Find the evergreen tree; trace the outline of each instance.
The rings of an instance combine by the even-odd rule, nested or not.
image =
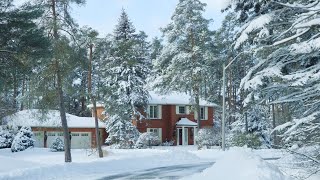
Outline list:
[[[72,162],[70,147],[71,148],[69,133],[66,116],[66,109],[64,92],[66,91],[66,86],[65,81],[69,71],[75,63],[77,59],[75,58],[73,49],[77,43],[75,36],[77,32],[77,25],[74,21],[70,13],[70,6],[72,3],[79,4],[84,4],[85,0],[66,0],[62,1],[58,0],[37,0],[46,13],[43,17],[42,25],[46,30],[51,42],[51,57],[43,60],[38,68],[41,68],[42,75],[41,81],[45,86],[36,86],[40,89],[36,92],[44,96],[38,95],[38,97],[43,97],[40,99],[43,103],[44,107],[48,107],[47,103],[49,102],[59,108],[64,136],[65,162]],[[66,83],[70,85],[70,82]]]
[[[146,41],[146,37],[145,33],[135,34],[135,30],[125,11],[123,10],[120,18],[113,35],[113,41],[110,46],[110,50],[105,55],[105,51],[103,55],[99,56],[106,58],[100,60],[104,63],[102,68],[100,68],[102,74],[104,87],[106,91],[106,109],[109,114],[114,115],[119,115],[121,118],[129,121],[136,118],[141,115],[139,111],[144,109],[147,104],[148,92],[145,87],[147,75],[150,71],[149,46]]]
[[[247,44],[251,44],[251,50],[255,52],[255,57],[256,63],[242,80],[241,87],[246,90],[251,91],[246,101],[249,102],[254,96],[256,101],[271,101],[272,104],[290,104],[290,113],[293,118],[286,119],[291,122],[289,122],[277,129],[287,129],[283,131],[285,139],[283,139],[286,144],[291,144],[295,142],[305,144],[313,144],[319,137],[319,119],[320,115],[319,108],[319,61],[318,45],[319,39],[318,34],[319,28],[316,22],[319,17],[318,13],[319,1],[310,1],[294,0],[289,3],[285,0],[277,1],[263,1],[253,0],[249,1],[237,0],[235,6],[235,10],[241,14],[240,19],[243,24],[235,45],[236,48],[240,47]],[[295,136],[300,138],[287,138],[288,136]],[[289,139],[291,142],[285,141]]]
[[[22,126],[21,128],[15,137],[12,142],[11,149],[12,152],[16,152],[23,151],[28,148],[30,147],[34,147],[34,142],[36,141],[32,138],[34,137],[33,133],[31,129],[31,127],[26,126]]]
[[[113,115],[108,118],[106,122],[106,130],[109,135],[105,142],[108,144],[111,144],[113,148],[122,149],[129,149],[134,148],[134,146],[139,137],[139,132],[136,127],[132,124],[132,122],[126,119],[122,119],[119,115]]]
[[[52,144],[50,148],[51,151],[55,152],[64,151],[64,143],[58,136]]]
[[[10,127],[6,125],[2,125],[1,127],[0,125],[0,149],[5,148],[10,148],[12,144],[12,142],[14,138],[17,133],[18,129],[17,127]]]
[[[209,73],[207,69],[208,62],[211,58],[209,48],[212,33],[208,28],[210,21],[201,16],[205,9],[206,4],[202,3],[198,0],[180,0],[171,18],[172,22],[162,29],[163,34],[166,42],[162,50],[161,54],[157,60],[157,69],[161,70],[161,74],[157,79],[157,87],[167,91],[170,90],[184,92],[191,92],[195,111],[196,114],[200,114],[200,108],[199,103],[201,94],[200,91],[201,84]],[[200,126],[199,115],[198,117],[198,126]]]
[[[36,24],[36,20],[41,16],[43,12],[39,6],[29,4],[25,4],[19,7],[12,6],[12,0],[0,1],[0,4],[0,66],[0,118],[20,109],[24,108],[23,102],[18,100],[24,96],[33,68],[37,62],[34,60],[46,56],[47,50],[49,45],[48,40],[45,36],[43,29]]]

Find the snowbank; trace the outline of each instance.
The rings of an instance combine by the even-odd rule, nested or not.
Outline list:
[[[236,150],[230,150],[223,154],[216,162],[213,166],[205,170],[201,173],[182,179],[185,180],[195,180],[193,179],[210,180],[214,179],[221,180],[288,180],[291,178],[286,177],[276,166],[266,162],[259,157],[255,155],[251,152],[247,150],[242,151]]]

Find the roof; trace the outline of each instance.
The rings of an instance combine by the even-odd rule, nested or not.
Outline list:
[[[173,92],[172,92],[168,94],[160,95],[160,94],[150,90],[149,95],[150,93],[149,104],[161,104],[166,105],[164,104],[177,105],[193,105],[191,96],[185,93]],[[200,100],[200,106],[216,106],[216,104],[212,103],[209,102],[204,100]]]
[[[186,118],[181,118],[181,120],[179,120],[176,124],[177,127],[187,126],[191,127],[189,126],[195,127],[193,126],[197,126],[197,123],[194,122]]]
[[[3,119],[8,125],[22,126],[41,127],[62,127],[61,123],[60,112],[57,110],[49,110],[47,114],[42,114],[41,111],[34,109],[30,110],[26,110],[20,111],[12,115],[8,116]],[[70,128],[95,128],[95,121],[93,117],[80,117],[66,113],[68,126]],[[98,124],[100,129],[101,128],[105,128],[105,124],[104,123],[99,121]]]
[[[96,103],[96,107],[103,107],[106,106],[102,103]],[[90,104],[86,107],[90,108],[93,108],[93,104]]]

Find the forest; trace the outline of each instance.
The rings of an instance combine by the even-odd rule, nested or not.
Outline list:
[[[123,8],[113,32],[105,37],[100,37],[98,31],[88,26],[80,27],[70,14],[70,7],[76,4],[85,6],[85,0],[37,0],[26,3],[18,7],[14,5],[13,0],[0,0],[0,119],[15,112],[26,109],[59,110],[65,134],[67,134],[66,113],[84,117],[92,116],[87,105],[98,102],[104,102],[110,118],[108,126],[110,132],[117,126],[135,128],[129,123],[133,118],[141,117],[140,110],[146,107],[150,90],[156,90],[164,94],[174,91],[191,94],[194,111],[200,112],[199,100],[203,99],[218,105],[215,109],[215,126],[221,128],[221,121],[223,113],[223,97],[225,101],[225,127],[227,134],[227,146],[247,146],[257,148],[287,148],[312,160],[309,166],[320,165],[320,59],[320,0],[231,0],[229,6],[223,10],[225,17],[220,28],[212,31],[209,27],[214,19],[206,19],[203,15],[206,5],[199,0],[179,0],[168,24],[161,28],[162,37],[150,37],[142,30],[137,30],[130,19],[130,15]],[[225,70],[225,86],[223,86],[223,74]]]

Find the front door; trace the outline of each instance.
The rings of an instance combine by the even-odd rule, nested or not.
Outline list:
[[[183,136],[184,134],[183,142],[184,140],[183,145],[188,145],[188,128],[184,128],[183,131],[184,129],[184,133]]]
[[[178,128],[177,131],[178,135],[177,133],[177,145],[188,145],[188,128]],[[183,132],[184,130],[184,134]]]

